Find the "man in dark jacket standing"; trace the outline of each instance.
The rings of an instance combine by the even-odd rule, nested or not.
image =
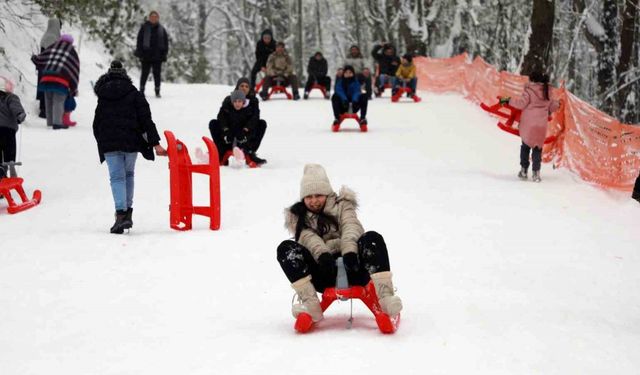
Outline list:
[[[111,233],[122,234],[124,230],[132,227],[132,207],[134,191],[134,174],[135,164],[138,152],[142,153],[144,159],[154,160],[153,150],[158,155],[167,156],[166,150],[159,144],[160,138],[152,118],[149,106],[143,95],[134,87],[121,62],[116,60],[111,63],[109,71],[96,82],[94,89],[98,99],[93,125],[93,131],[97,144],[101,163],[106,160],[109,172],[111,188],[116,210],[116,220],[110,231]]]
[[[305,88],[304,95],[304,99],[308,99],[309,93],[313,84],[316,83],[323,86],[326,91],[325,98],[328,99],[331,85],[331,78],[327,76],[328,69],[328,65],[326,60],[323,56],[321,52],[317,51],[310,59],[308,65],[307,71],[308,75],[308,79]]]
[[[149,15],[148,20],[140,28],[137,38],[137,45],[135,55],[141,60],[141,77],[139,91],[144,94],[146,84],[150,70],[152,70],[154,80],[156,97],[160,97],[161,73],[161,64],[167,60],[169,36],[166,30],[159,22],[159,13],[153,10]]]
[[[636,200],[640,203],[640,174],[636,179],[632,195],[632,198]]]
[[[251,71],[250,82],[252,89],[254,89],[256,84],[256,79],[257,73],[261,71],[266,72],[266,65],[269,55],[275,51],[276,47],[276,42],[273,38],[272,31],[269,29],[265,29],[261,35],[261,39],[257,42],[255,54],[256,58],[256,61]]]
[[[375,60],[378,67],[376,82],[374,90],[377,97],[381,96],[384,90],[384,87],[386,83],[392,84],[398,68],[400,65],[400,58],[397,56],[395,48],[389,43],[384,43],[380,45],[375,45],[372,52],[372,56]]]

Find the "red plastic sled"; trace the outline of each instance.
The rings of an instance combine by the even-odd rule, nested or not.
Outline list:
[[[358,286],[351,287],[347,289],[343,289],[327,288],[322,295],[321,306],[323,313],[337,299],[360,299],[369,309],[373,314],[376,320],[377,326],[382,333],[390,334],[396,331],[400,322],[400,314],[392,318],[383,312],[380,307],[373,283],[369,282],[366,287]],[[297,318],[294,326],[295,330],[301,333],[309,332],[313,326],[313,322],[311,316],[306,313],[300,313]]]
[[[253,161],[249,155],[245,154],[244,156],[246,165],[250,168],[258,168],[260,167],[257,163]],[[229,158],[233,155],[233,151],[230,150],[224,153],[222,160],[221,165],[229,166]]]
[[[361,133],[362,132],[367,132],[368,128],[367,124],[360,124],[360,119],[357,113],[345,113],[340,116],[338,124],[333,124],[332,127],[332,131],[334,132],[338,132],[343,121],[347,119],[353,119],[359,124]]]
[[[414,91],[410,89],[412,88],[404,87],[399,87],[397,92],[396,93],[396,94],[391,97],[391,101],[395,103],[399,101],[403,94],[407,94],[409,95]],[[410,97],[416,103],[421,101],[421,98],[416,95],[414,95]]]
[[[15,214],[26,210],[36,206],[41,202],[41,190],[35,190],[32,199],[28,199],[22,185],[24,179],[17,177],[8,177],[0,180],[0,194],[5,198],[9,205],[6,211],[10,214]],[[14,201],[11,195],[11,190],[15,190],[19,196],[22,202],[18,203]]]
[[[281,85],[275,85],[270,87],[269,92],[267,96],[270,99],[273,94],[276,94],[280,93],[285,94],[288,100],[292,100],[292,94],[288,92],[288,91],[285,86]]]
[[[253,90],[257,93],[260,92],[261,87],[263,86],[265,78],[264,80],[264,78],[260,80],[255,87],[255,90]]]
[[[508,104],[501,105],[499,102],[491,106],[489,106],[483,103],[480,103],[481,108],[486,111],[507,120],[505,122],[499,121],[497,125],[499,128],[508,133],[518,136],[520,135],[519,131],[515,124],[520,122],[521,110],[515,108]],[[546,144],[556,142],[556,136],[548,136],[544,142]],[[551,120],[550,116],[547,120]]]
[[[312,85],[310,91],[309,89],[309,93],[315,89],[319,90],[321,91],[324,98],[327,99],[329,98],[327,94],[326,88],[322,85],[320,85],[316,83]]]

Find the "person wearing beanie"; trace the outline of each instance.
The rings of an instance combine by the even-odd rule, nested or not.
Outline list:
[[[65,102],[68,96],[75,97],[77,94],[80,72],[80,63],[78,55],[73,45],[73,38],[68,33],[59,38],[57,42],[47,48],[38,55],[32,56],[31,60],[35,64],[37,69],[42,72],[37,89],[44,94],[47,126],[51,126],[54,130],[61,129],[67,129],[69,126],[64,124]]]
[[[112,62],[108,71],[98,79],[94,87],[98,100],[93,123],[93,132],[97,145],[100,163],[106,160],[109,173],[111,189],[115,207],[115,222],[109,232],[116,234],[123,234],[125,229],[130,229],[133,225],[132,217],[134,189],[134,176],[137,154],[141,153],[145,159],[154,160],[154,150],[156,155],[163,156],[167,155],[166,150],[159,144],[160,138],[152,118],[150,108],[143,94],[136,89],[121,62],[116,60]]]
[[[393,84],[392,95],[395,95],[397,92],[399,87],[406,87],[410,88],[413,92],[407,94],[408,97],[414,97],[416,91],[417,85],[416,67],[413,63],[413,56],[408,53],[403,55],[401,59],[401,63],[396,72],[395,77]]]
[[[266,73],[266,64],[269,57],[276,49],[276,42],[273,38],[272,30],[266,28],[261,34],[260,40],[257,42],[256,47],[255,53],[256,61],[251,71],[250,78],[250,83],[252,90],[256,88],[256,77],[259,71],[260,72]]]
[[[372,81],[370,68],[368,67],[368,63],[363,56],[358,45],[352,45],[349,50],[342,66],[346,66],[348,65],[353,66],[356,74],[356,77],[361,84],[364,85],[365,90],[368,100],[372,100]],[[342,68],[338,72],[337,76],[341,76],[342,72]]]
[[[135,56],[139,58],[141,63],[141,73],[139,90],[144,94],[146,84],[150,71],[152,71],[155,88],[155,96],[160,99],[161,77],[162,63],[167,61],[169,49],[169,36],[167,31],[159,21],[160,17],[158,11],[151,11],[146,22],[140,28],[137,37]]]
[[[268,91],[274,82],[280,82],[279,84],[286,87],[290,84],[293,92],[293,100],[299,100],[298,83],[298,79],[294,71],[294,67],[292,59],[286,50],[283,42],[278,42],[276,45],[276,50],[268,57],[266,65],[266,75],[261,89],[260,96],[263,100],[268,100]]]
[[[332,104],[334,116],[334,125],[339,124],[341,115],[348,112],[353,113],[360,111],[360,124],[363,125],[367,124],[367,118],[366,120],[368,100],[367,96],[361,93],[361,84],[356,78],[354,68],[348,65],[342,69],[341,77],[337,78],[335,86],[335,92],[332,97]]]
[[[49,18],[47,26],[45,33],[42,37],[40,43],[40,52],[43,52],[47,48],[54,44],[60,39],[61,33],[61,27],[62,23],[59,19],[55,18]],[[39,118],[46,118],[46,111],[44,95],[43,91],[37,91],[36,98],[39,102]],[[37,78],[38,83],[42,77],[42,70],[37,70],[38,75]]]
[[[386,84],[392,84],[397,70],[400,64],[400,60],[396,54],[395,48],[387,42],[375,45],[372,51],[372,56],[376,63],[376,81],[374,89],[376,97],[380,97],[384,92]]]
[[[303,98],[308,99],[311,88],[314,83],[322,86],[325,88],[325,98],[329,100],[330,94],[331,82],[331,78],[327,76],[328,68],[327,60],[323,57],[322,53],[318,51],[309,59],[307,70],[308,75],[308,79],[305,86]]]
[[[293,305],[292,312],[295,317],[304,312],[310,315],[315,323],[324,318],[317,293],[321,293],[327,288],[335,286],[337,273],[336,258],[342,257],[350,286],[365,286],[371,281],[374,285],[383,312],[392,317],[400,313],[402,306],[401,300],[394,293],[387,249],[384,239],[379,233],[372,231],[365,231],[357,216],[356,210],[358,206],[355,193],[344,185],[337,194],[333,190],[324,168],[317,164],[307,164],[304,168],[302,179],[300,183],[300,200],[285,210],[285,226],[295,239],[283,241],[277,248],[277,260],[298,296],[299,303]]]
[[[247,162],[253,161],[258,165],[266,164],[266,160],[259,157],[256,153],[258,149],[266,131],[266,122],[259,119],[259,109],[256,96],[246,96],[252,92],[246,78],[240,78],[235,90],[228,96],[223,101],[216,119],[209,121],[209,128],[212,138],[217,147],[220,162],[224,163],[235,146],[239,147],[245,154]]]
[[[26,119],[26,113],[18,96],[12,93],[12,85],[9,80],[0,77],[0,164],[8,162],[14,162],[16,157],[16,135],[19,125]],[[6,170],[0,166],[0,179],[6,176]]]

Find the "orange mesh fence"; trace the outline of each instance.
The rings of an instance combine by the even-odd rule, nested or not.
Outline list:
[[[565,167],[577,174],[584,180],[608,188],[631,190],[640,169],[640,127],[623,124],[581,100],[563,88],[553,88],[552,97],[562,100],[562,105],[549,122],[548,136],[556,136],[557,141],[544,146],[544,161],[548,162],[553,161],[556,166]],[[529,78],[498,70],[479,57],[470,62],[466,53],[451,58],[441,59],[418,57],[414,59],[416,65],[419,89],[438,93],[447,92],[458,92],[474,102],[481,102],[491,105],[497,101],[496,96],[519,96]]]

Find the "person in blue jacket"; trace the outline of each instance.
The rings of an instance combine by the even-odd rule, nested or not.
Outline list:
[[[356,113],[360,110],[360,125],[367,124],[366,116],[368,100],[366,95],[362,95],[361,90],[361,86],[359,82],[356,78],[354,68],[347,64],[342,70],[342,76],[337,79],[335,85],[335,91],[332,97],[332,105],[335,119],[333,123],[338,125],[340,116],[345,113]]]

